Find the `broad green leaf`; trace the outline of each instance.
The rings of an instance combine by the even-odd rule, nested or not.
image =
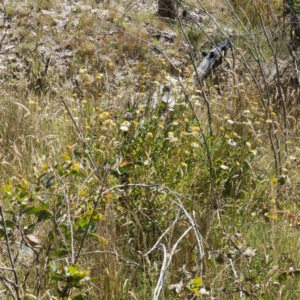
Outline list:
[[[6,227],[8,228],[12,228],[16,225],[15,224],[13,221],[9,220],[5,220]]]
[[[20,200],[21,199],[22,199],[28,195],[28,193],[27,192],[23,192],[18,195]]]
[[[80,227],[78,229],[78,233],[83,233],[87,230],[88,233],[94,232],[95,230],[95,225],[92,223],[91,223],[88,225],[88,221],[89,220],[85,219],[85,222],[81,222],[80,226],[79,224]],[[88,226],[88,228],[86,227]]]
[[[68,269],[68,273],[69,271],[70,275],[75,275],[77,272],[77,268],[78,270],[77,266],[69,266]]]
[[[40,207],[29,207],[25,209],[24,209],[22,213],[24,213],[26,215],[33,215],[33,214],[35,215],[40,212],[44,210],[44,208]]]
[[[0,240],[3,240],[4,236],[5,238],[5,233],[3,229],[0,228]]]
[[[56,281],[64,281],[64,277],[62,275],[58,274],[55,274],[51,276],[52,279]]]
[[[87,218],[83,217],[79,219],[77,223],[81,228],[84,228],[88,225],[89,221]]]
[[[62,257],[68,254],[69,252],[67,250],[61,249],[62,250],[58,250],[54,252],[53,252],[51,256],[54,257]]]
[[[82,153],[77,151],[76,152],[76,148],[74,151],[74,155],[79,158],[81,158],[82,157]]]
[[[24,233],[25,235],[32,234],[34,232],[35,228],[35,225],[37,224],[33,224],[29,225],[26,229],[26,231],[24,228]]]
[[[37,216],[38,216],[38,222],[42,221],[43,220],[47,220],[51,218],[52,217],[52,213],[46,210],[42,210],[44,211],[39,212]]]
[[[51,218],[52,216],[51,212],[47,210],[42,207],[29,207],[25,209],[24,208],[23,213],[26,215],[34,215],[38,218],[38,222],[40,222],[42,220],[46,220]]]
[[[45,209],[45,210],[49,210],[49,206],[43,201],[41,200],[39,201],[41,206],[41,207]]]

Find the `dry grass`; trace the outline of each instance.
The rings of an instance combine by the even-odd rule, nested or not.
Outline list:
[[[202,23],[182,19],[180,24],[168,23],[154,16],[155,4],[152,0],[146,6],[134,1],[105,2],[89,1],[67,5],[56,1],[33,1],[23,4],[16,1],[15,6],[5,2],[1,24],[3,34],[1,60],[0,165],[2,192],[1,205],[5,210],[6,230],[2,221],[0,229],[2,261],[0,268],[12,268],[14,272],[1,269],[1,276],[15,283],[15,274],[21,284],[19,289],[9,281],[1,280],[1,291],[7,290],[10,298],[51,297],[82,299],[191,299],[210,297],[221,299],[295,299],[299,296],[298,284],[299,174],[298,160],[299,152],[298,98],[299,90],[295,68],[287,51],[288,39],[276,26],[283,26],[281,17],[276,24],[268,21],[279,14],[277,4],[270,3],[268,9],[255,0],[256,9],[261,12],[261,19],[252,19],[250,3],[242,13],[239,1],[232,1],[233,12],[228,2],[190,1],[189,8]],[[197,51],[208,50],[212,45],[206,34],[216,42],[223,40],[225,34],[239,34],[223,63],[205,82],[197,83],[192,76],[194,70],[185,35]],[[172,111],[163,101],[168,90],[177,102]],[[152,36],[158,32],[176,34],[174,42]],[[25,238],[32,233],[40,240],[40,248],[34,248]],[[180,292],[167,288],[182,281]],[[262,23],[266,25],[267,35],[262,34]],[[14,265],[9,258],[9,253],[16,257]],[[162,268],[166,271],[164,281],[160,276]],[[19,241],[29,247],[21,250]],[[171,248],[179,241],[175,252]],[[201,56],[195,52],[195,60]],[[276,60],[279,72],[277,77]]]

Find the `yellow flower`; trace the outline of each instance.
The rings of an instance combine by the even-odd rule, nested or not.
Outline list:
[[[271,179],[271,183],[277,183],[278,181],[278,179],[274,177],[272,178]]]
[[[78,94],[74,93],[73,92],[72,97],[76,98],[78,96],[76,95]]]
[[[102,124],[105,125],[103,126],[110,125],[111,121],[111,119],[109,119],[105,120]]]
[[[191,147],[194,148],[199,148],[200,146],[198,143],[194,142],[192,144],[191,142]]]
[[[180,137],[183,137],[187,135],[187,132],[181,132],[180,135]]]
[[[129,123],[131,122],[125,121],[121,124],[120,128],[121,130],[127,132],[125,131],[129,131],[129,128],[131,124]]]
[[[147,132],[147,137],[152,137],[154,135],[150,132]]]
[[[80,169],[80,165],[78,164],[74,164],[73,169],[73,171],[78,171]]]
[[[220,127],[220,129],[219,127],[220,131],[224,131],[225,130],[224,127]]]
[[[183,162],[181,162],[181,166],[183,167],[187,167],[187,164]]]
[[[82,104],[84,104],[88,102],[84,99],[82,100],[81,101]]]
[[[191,129],[193,132],[199,132],[200,130],[201,129],[197,126],[192,126]]]

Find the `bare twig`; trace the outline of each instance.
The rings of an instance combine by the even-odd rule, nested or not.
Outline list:
[[[166,273],[172,261],[173,256],[175,253],[177,247],[180,242],[187,234],[192,228],[193,227],[189,227],[179,238],[173,246],[170,252],[171,253],[167,253],[166,248],[164,244],[162,244],[163,252],[164,256],[162,264],[159,278],[156,286],[154,290],[153,296],[153,300],[158,300],[162,289],[164,285]]]
[[[19,278],[17,272],[17,271],[14,260],[12,254],[8,233],[6,225],[6,221],[4,215],[2,206],[0,203],[0,214],[2,221],[3,228],[5,237],[7,250],[11,266],[12,271],[14,276],[14,282],[13,282],[6,278],[0,278],[1,279],[6,281],[13,285],[14,289],[15,289],[16,295],[15,299],[19,300],[20,298],[21,300],[20,293]]]
[[[82,133],[73,116],[68,106],[62,97],[61,96],[61,100],[63,104],[66,109],[71,120],[77,131],[77,133],[79,137],[83,143],[87,148],[91,148],[90,147],[84,138]],[[88,153],[87,152],[87,156],[94,169],[97,176],[102,183],[104,182],[104,180],[101,175],[98,169],[98,168]]]
[[[151,249],[146,252],[143,256],[147,256],[148,255],[154,250],[155,250],[160,243],[160,242],[163,238],[168,232],[170,229],[174,227],[177,222],[179,218],[179,216],[178,214],[176,218],[173,222],[163,233],[157,240],[156,242]]]

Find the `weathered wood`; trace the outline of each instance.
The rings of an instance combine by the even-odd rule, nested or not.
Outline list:
[[[222,59],[226,54],[227,52],[231,47],[232,38],[229,38],[219,43],[208,52],[204,52],[202,53],[204,57],[204,58],[197,67],[198,76],[202,79],[205,79],[210,73],[210,72],[222,63]]]

